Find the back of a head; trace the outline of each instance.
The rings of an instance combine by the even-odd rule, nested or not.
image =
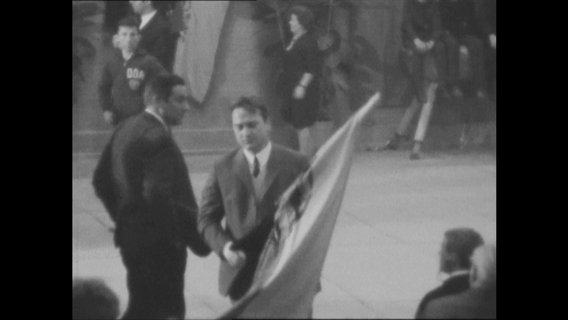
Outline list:
[[[117,319],[119,315],[119,301],[117,295],[100,279],[73,279],[73,319]]]
[[[488,244],[479,247],[475,250],[471,258],[472,268],[472,275],[470,279],[471,287],[479,289],[495,289],[496,283],[496,244]]]
[[[448,253],[452,253],[456,255],[460,266],[465,269],[470,269],[470,257],[476,248],[484,244],[482,236],[476,231],[470,228],[454,228],[445,232],[445,249]]]
[[[151,79],[144,89],[144,101],[147,106],[151,103],[151,97],[153,97],[157,100],[167,101],[172,93],[172,88],[178,85],[185,85],[184,81],[181,77],[172,74],[164,73],[157,76]]]

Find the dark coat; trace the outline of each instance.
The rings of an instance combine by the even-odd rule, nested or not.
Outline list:
[[[248,164],[242,149],[237,149],[225,156],[216,163],[203,192],[201,205],[199,213],[199,230],[209,245],[221,258],[219,277],[219,291],[224,296],[228,295],[235,300],[244,295],[251,285],[257,263],[273,223],[274,217],[277,207],[276,202],[278,198],[292,183],[300,174],[309,168],[309,163],[307,158],[299,153],[272,143],[272,149],[266,167],[266,175],[264,185],[265,191],[257,201]],[[247,257],[246,264],[240,269],[233,268],[225,260],[222,252],[225,244],[233,240],[234,248],[243,250]],[[225,218],[225,224],[220,223]]]
[[[477,0],[476,4],[478,20],[478,25],[479,23],[481,29],[486,36],[497,33],[496,26],[496,0]]]
[[[431,319],[496,319],[496,290],[485,290],[473,288],[459,294],[448,296],[434,300],[425,308],[424,314],[424,318]]]
[[[210,251],[197,232],[197,206],[184,159],[177,145],[164,125],[152,115],[144,112],[127,120],[117,127],[110,141],[107,145],[95,170],[93,184],[96,195],[100,198],[116,226],[115,237],[115,244],[123,250],[139,252],[158,243],[168,243],[188,245],[193,252],[201,256],[207,255]]]
[[[167,19],[162,16],[159,12],[157,12],[140,31],[142,35],[139,47],[144,49],[151,55],[158,59],[165,69],[171,71],[173,57],[172,52],[174,51],[172,47],[175,46],[171,33],[170,24]]]
[[[439,8],[438,7],[438,3],[432,0],[428,0],[424,3],[420,3],[415,0],[407,0],[404,4],[402,26],[402,38],[403,46],[408,49],[414,48],[414,39],[418,38],[423,41],[428,41],[432,40],[436,42],[442,33]]]
[[[424,318],[424,309],[431,301],[445,296],[457,294],[465,291],[470,288],[469,281],[469,274],[463,274],[448,279],[440,286],[432,290],[426,294],[420,303],[416,312],[415,318],[420,319]]]
[[[440,0],[439,4],[439,8],[442,28],[456,38],[460,38],[464,36],[481,36],[481,29],[479,25],[473,0],[459,0],[455,1],[449,0]]]
[[[316,122],[319,111],[320,81],[319,82],[321,63],[316,39],[314,35],[310,33],[306,33],[300,37],[289,51],[284,51],[282,66],[282,71],[279,76],[277,86],[283,103],[282,108],[282,115],[285,121],[292,125],[297,129],[301,129],[310,126]],[[299,83],[304,73],[311,73],[314,77],[306,89],[304,99],[298,100],[293,98],[293,94],[294,90]]]

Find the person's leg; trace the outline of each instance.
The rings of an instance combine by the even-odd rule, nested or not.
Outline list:
[[[436,83],[429,83],[427,89],[427,101],[423,104],[419,120],[417,126],[414,139],[414,145],[409,159],[415,160],[420,158],[421,146],[426,134],[427,129],[429,124],[431,113],[433,106],[435,98],[435,94],[438,84]]]
[[[153,301],[151,288],[148,284],[149,273],[148,273],[146,252],[132,252],[128,250],[121,250],[121,256],[127,271],[127,287],[129,295],[128,304],[122,319],[138,319],[147,317],[149,310],[151,310]]]
[[[404,114],[392,138],[387,141],[385,145],[377,147],[376,150],[397,150],[400,146],[400,145],[404,140],[408,140],[408,129],[418,110],[419,110],[420,106],[416,98],[413,98],[409,105],[406,109]]]
[[[486,56],[486,60],[484,62],[486,70],[486,80],[488,84],[488,90],[491,94],[493,98],[496,98],[496,50],[487,45],[483,48]]]
[[[455,98],[459,98],[463,95],[458,85],[459,68],[459,61],[460,47],[458,42],[454,36],[448,34],[445,40],[447,56],[448,56],[448,76],[446,85],[448,89],[452,94]],[[444,83],[441,84],[444,85]]]
[[[401,142],[408,137],[408,130],[411,123],[418,111],[422,103],[421,102],[424,98],[422,93],[421,83],[423,80],[423,64],[421,55],[414,51],[406,50],[402,54],[403,69],[405,70],[408,77],[408,89],[412,97],[413,97],[402,118],[393,137],[382,147],[377,148],[379,149],[394,150],[398,149]]]
[[[187,251],[185,247],[171,244],[165,244],[157,246],[154,259],[152,261],[153,287],[156,308],[155,315],[161,318],[183,319],[185,315],[184,284],[184,276],[186,267],[187,255]]]
[[[478,38],[474,36],[465,36],[462,40],[463,45],[467,48],[469,53],[472,73],[472,79],[474,87],[476,93],[479,98],[483,98],[485,96],[486,86],[486,79],[485,66],[484,61],[485,61],[483,45],[482,41]]]

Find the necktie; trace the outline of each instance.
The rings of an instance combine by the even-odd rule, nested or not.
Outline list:
[[[253,177],[256,178],[259,174],[260,169],[259,167],[259,163],[257,158],[255,155],[254,160]]]

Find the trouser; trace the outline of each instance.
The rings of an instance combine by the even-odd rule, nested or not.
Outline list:
[[[439,67],[444,48],[440,43],[436,43],[430,51],[422,53],[412,49],[403,49],[401,53],[403,71],[408,75],[410,85],[408,89],[411,90],[412,96],[416,98],[421,105],[427,102],[427,83],[438,82],[439,74]]]
[[[185,315],[184,286],[184,275],[186,266],[187,252],[185,247],[171,244],[157,244],[134,253],[127,250],[121,250],[122,259],[127,271],[127,286],[129,294],[129,302],[125,313],[122,319],[164,319],[170,317],[178,319],[183,319]]]
[[[421,104],[417,97],[413,98],[409,106],[406,110],[396,132],[400,136],[408,136],[409,127],[418,112],[421,111],[414,137],[414,141],[421,142],[424,140],[429,123],[435,98],[435,92],[438,85],[435,81],[428,84],[422,84],[426,87],[424,91],[426,92],[426,101]]]
[[[489,91],[492,91],[493,94],[496,95],[496,59],[496,49],[486,46],[487,57],[485,66],[487,71],[487,78],[486,78],[490,85],[489,87]]]
[[[483,42],[477,37],[469,35],[457,38],[448,33],[442,37],[443,51],[439,60],[440,79],[443,84],[448,85],[457,85],[460,78],[460,46],[465,46],[468,51],[470,67],[469,67],[471,80],[476,91],[486,89],[486,81],[485,62]]]

